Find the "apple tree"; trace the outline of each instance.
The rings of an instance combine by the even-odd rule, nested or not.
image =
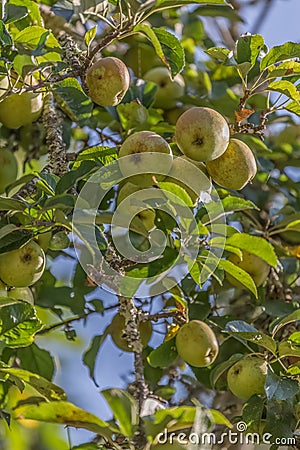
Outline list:
[[[60,1],[52,0],[2,0],[0,28],[0,137],[0,379],[1,449],[66,449],[68,444],[52,431],[55,424],[84,429],[94,434],[88,442],[69,449],[148,449],[187,448],[191,431],[199,437],[208,432],[216,439],[204,448],[218,448],[217,439],[229,430],[254,433],[273,450],[284,444],[297,449],[299,444],[300,310],[299,269],[300,247],[299,177],[300,135],[299,115],[300,43],[288,42],[268,49],[262,34],[244,32],[242,24],[243,6],[237,1],[101,0]],[[99,352],[109,339],[132,360],[132,372],[126,389],[114,387],[100,391],[110,408],[111,418],[99,417],[70,402],[65,391],[53,381],[56,369],[53,354],[42,345],[62,331],[69,346],[76,346],[79,322],[89,328],[89,316],[106,317],[108,310],[116,313],[103,332],[95,335],[81,356],[87,374],[98,388],[96,364],[109,366],[110,360],[98,360]],[[73,262],[66,282],[59,275],[64,261]],[[159,435],[172,436],[173,443],[161,444]],[[241,448],[228,441],[223,448]],[[187,442],[181,443],[183,431]]]

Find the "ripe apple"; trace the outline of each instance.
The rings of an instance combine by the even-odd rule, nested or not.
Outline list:
[[[247,272],[253,279],[256,285],[257,286],[261,286],[266,280],[269,274],[270,270],[270,266],[263,260],[257,256],[252,254],[247,251],[243,250],[242,253],[242,259],[240,259],[238,255],[232,254],[228,257],[228,260],[239,267]],[[240,282],[230,275],[226,274],[227,279],[233,286],[240,287],[244,287]]]
[[[128,345],[127,340],[122,336],[125,328],[125,320],[124,316],[120,314],[116,314],[114,317],[110,326],[110,333],[113,341],[117,347],[124,351],[131,352],[133,351]],[[145,321],[140,323],[139,330],[143,346],[147,345],[151,337],[152,333],[152,325],[150,321]]]
[[[34,298],[31,289],[28,287],[22,287],[18,288],[14,288],[10,290],[8,290],[7,295],[10,299],[11,298],[24,301],[29,303],[33,305],[34,303]]]
[[[162,181],[167,182],[172,182],[185,189],[187,193],[190,197],[193,203],[195,203],[199,197],[201,192],[211,192],[212,185],[209,176],[203,163],[191,160],[184,155],[179,157],[174,158],[169,175]],[[194,188],[189,187],[191,184]],[[198,174],[196,169],[199,169]]]
[[[231,139],[226,151],[216,159],[207,162],[207,169],[213,180],[219,185],[227,189],[239,190],[246,186],[254,177],[256,175],[257,169],[255,158],[250,148],[243,142],[237,139]]]
[[[4,98],[3,89],[6,90],[9,88],[9,82],[8,77],[4,77],[0,82],[0,95],[2,92],[1,98],[3,98],[0,102],[0,122],[8,128],[15,129],[19,128],[22,126],[30,124],[38,119],[42,111],[43,105],[43,95],[40,93],[30,91],[11,94]],[[34,85],[38,82],[32,77],[28,77],[24,80],[27,84]],[[19,89],[23,84],[18,82],[15,86]],[[14,86],[14,81],[12,76],[12,83]]]
[[[17,161],[14,155],[10,150],[6,149],[0,149],[0,194],[2,194],[7,186],[15,181],[17,177],[18,170],[18,166]]]
[[[139,186],[148,186],[153,184],[152,175],[156,176],[157,166],[161,170],[163,174],[167,174],[171,167],[173,158],[171,149],[168,143],[159,135],[150,131],[139,131],[129,136],[122,144],[119,153],[119,166],[123,175],[127,177],[132,177],[130,181]],[[157,179],[161,179],[161,175],[157,175]],[[158,156],[161,154],[165,155],[162,157]],[[166,175],[162,175],[163,179]],[[126,156],[128,158],[122,158]]]
[[[229,141],[230,133],[228,125],[224,117],[219,113],[212,109],[204,107],[192,107],[183,113],[179,118],[176,124],[175,131],[175,138],[178,146],[183,153],[192,160],[199,161],[208,161],[216,159],[224,153],[228,145]]]
[[[230,391],[236,396],[245,400],[256,394],[264,394],[265,392],[264,387],[267,374],[267,363],[262,358],[256,357],[245,357],[233,365],[229,370],[227,374],[227,381]]]
[[[0,255],[0,279],[9,286],[20,287],[26,287],[35,283],[42,276],[45,266],[45,254],[39,245],[35,241],[31,241],[19,249],[4,253]]]
[[[205,323],[199,320],[193,320],[181,326],[176,336],[176,345],[178,353],[183,359],[185,361],[189,364],[196,367],[206,367],[212,364],[217,357],[219,348],[216,336],[209,326]]]
[[[152,105],[156,108],[161,108],[165,110],[171,109],[175,107],[178,100],[184,95],[185,87],[185,83],[183,77],[179,74],[176,75],[172,81],[170,72],[167,67],[154,67],[144,74],[144,81],[149,81],[155,83],[158,87],[154,104]]]
[[[120,59],[113,57],[105,57],[94,63],[88,70],[86,74],[86,83],[89,90],[89,94],[92,101],[101,106],[115,106],[120,103],[128,89],[130,84],[130,76],[127,67]]]

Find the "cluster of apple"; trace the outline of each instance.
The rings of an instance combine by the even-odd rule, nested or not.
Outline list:
[[[0,254],[0,296],[23,300],[33,304],[34,300],[33,295],[29,287],[38,281],[44,272],[45,266],[45,254],[41,247],[35,241],[31,241],[19,249]]]
[[[38,119],[41,114],[43,106],[43,95],[34,91],[24,90],[19,93],[12,93],[6,96],[7,91],[13,88],[19,90],[25,85],[30,87],[34,86],[38,83],[33,76],[26,76],[22,83],[14,72],[10,77],[6,76],[0,80],[0,122],[6,127],[10,129],[17,129],[28,126]],[[0,194],[2,194],[7,186],[16,180],[18,171],[18,164],[14,154],[8,148],[0,148]]]

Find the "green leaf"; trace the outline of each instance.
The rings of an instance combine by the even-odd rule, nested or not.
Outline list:
[[[148,116],[148,110],[138,101],[134,100],[134,101],[127,103],[122,103],[117,106],[117,110],[120,121],[123,129],[126,130],[130,130],[139,126],[147,122]]]
[[[243,355],[241,354],[233,354],[229,359],[214,367],[210,374],[210,381],[213,388],[215,388],[216,384],[219,379],[229,368],[243,357]]]
[[[284,326],[290,323],[300,320],[300,309],[297,309],[292,313],[288,315],[276,323],[275,327],[273,329],[272,334],[273,336]]]
[[[252,278],[249,274],[249,273],[245,271],[231,262],[227,260],[220,260],[219,265],[220,268],[233,277],[254,294],[256,298],[258,297],[257,290],[256,286]]]
[[[268,373],[265,385],[265,389],[268,400],[274,400],[285,401],[294,398],[299,392],[298,382],[293,380],[284,379],[281,377],[270,371]]]
[[[245,233],[237,233],[227,239],[227,244],[240,248],[241,250],[245,250],[252,254],[256,255],[273,267],[276,267],[278,262],[273,246],[267,241],[263,238],[255,236],[250,235]]]
[[[61,401],[54,401],[49,403],[40,403],[38,406],[34,405],[25,405],[17,408],[18,418],[42,421],[50,423],[63,424],[77,428],[82,428],[105,437],[110,438],[111,434],[108,423],[102,420],[98,417],[80,408],[69,402]]]
[[[34,25],[29,27],[28,27],[21,31],[16,35],[14,39],[16,43],[24,45],[24,47],[32,51],[36,50],[41,44],[44,48],[44,53],[50,50],[53,52],[60,52],[60,46],[57,40],[52,33],[48,30],[40,26]]]
[[[300,63],[295,61],[287,61],[279,64],[275,64],[268,67],[268,72],[267,79],[286,77],[296,76],[300,76]]]
[[[46,379],[35,373],[30,372],[26,370],[14,368],[4,368],[0,367],[0,372],[6,374],[11,375],[18,378],[31,386],[36,390],[43,396],[50,401],[62,400],[66,399],[66,395],[62,388],[52,383]]]
[[[58,183],[56,187],[56,194],[61,194],[67,191],[76,184],[76,183],[87,175],[99,168],[99,167],[94,161],[88,160],[82,162],[80,166],[76,169],[64,174]]]
[[[172,203],[177,203],[182,206],[193,207],[193,203],[190,197],[184,188],[175,183],[174,183],[170,181],[166,182],[162,181],[163,182],[158,182],[158,186],[163,190],[166,196],[170,199]],[[170,191],[171,195],[167,195]]]
[[[88,160],[92,161],[96,161],[102,165],[107,165],[111,163],[118,158],[118,152],[116,147],[94,146],[82,151],[78,156],[75,161],[72,168],[74,169],[80,166],[82,161]]]
[[[250,35],[252,34],[246,34],[239,37],[236,46],[236,60],[239,65],[245,63],[250,63],[246,72],[244,75],[246,75],[255,64],[259,55],[261,51],[265,45],[264,40],[262,36],[258,34]]]
[[[92,27],[85,33],[84,39],[86,46],[89,48],[91,44],[96,36],[97,32],[97,25],[96,25]]]
[[[101,392],[105,398],[111,409],[113,413],[114,417],[117,421],[119,425],[120,431],[124,436],[128,437],[132,437],[135,431],[135,427],[138,423],[138,413],[136,401],[125,391],[119,390],[121,389],[108,389]]]
[[[291,342],[287,341],[283,341],[279,343],[278,350],[280,358],[282,358],[288,356],[292,356],[299,357],[300,359],[300,348],[299,344],[297,345],[296,345]]]
[[[44,211],[54,209],[71,209],[74,207],[75,203],[76,200],[74,196],[70,194],[60,194],[49,198],[44,202],[43,209]]]
[[[276,81],[269,84],[267,88],[267,90],[278,92],[297,102],[299,102],[300,94],[295,85],[288,81],[284,80],[279,80],[281,81]]]
[[[154,48],[156,53],[163,63],[169,67],[169,65],[165,57],[161,44],[152,27],[148,25],[142,23],[135,26],[134,31],[138,33],[142,33],[142,34],[146,35],[151,42]]]
[[[185,63],[185,56],[184,51],[181,45],[179,40],[171,33],[162,28],[152,28],[159,41],[162,47],[165,57],[170,68],[171,73],[172,77],[179,73],[183,70]]]
[[[50,381],[53,377],[55,366],[54,359],[47,350],[39,348],[34,342],[31,346],[24,348],[18,349],[17,354],[21,364],[21,368],[39,375]]]
[[[223,62],[225,62],[228,58],[230,54],[230,50],[226,49],[228,48],[218,47],[211,47],[207,50],[205,50],[205,54],[206,53],[213,58],[221,60]]]
[[[6,18],[5,22],[8,23],[12,23],[17,21],[27,16],[28,15],[28,11],[26,7],[22,6],[18,6],[13,4],[7,4],[6,7]]]
[[[0,210],[8,211],[9,210],[20,211],[24,211],[27,207],[27,205],[23,201],[5,197],[1,197],[0,195]]]
[[[177,356],[177,351],[175,345],[175,339],[171,340],[163,343],[149,354],[147,358],[148,363],[153,367],[156,368],[158,367],[163,368],[167,367],[174,361]]]
[[[269,336],[257,330],[253,327],[242,321],[232,321],[227,323],[224,331],[228,333],[233,336],[237,336],[248,341],[256,344],[264,348],[265,348],[273,354],[275,354],[277,346],[275,340]],[[239,331],[244,330],[246,331]]]
[[[1,228],[0,239],[0,253],[4,253],[12,251],[18,249],[24,245],[32,239],[32,235],[29,231],[12,226],[9,231],[10,225]],[[6,231],[8,231],[5,235],[4,232]]]
[[[299,102],[295,101],[292,101],[285,105],[285,109],[299,116],[300,116],[300,106]]]
[[[75,78],[68,78],[55,84],[53,88],[53,92],[56,99],[59,104],[63,110],[69,117],[72,121],[77,122],[83,121],[89,119],[91,116],[93,108],[93,104],[90,98],[86,95],[77,79]]]
[[[30,345],[33,341],[35,333],[42,328],[42,324],[36,316],[35,309],[29,303],[11,299],[2,299],[0,301],[0,337],[5,342],[8,347],[24,347]]]
[[[95,379],[95,371],[96,359],[101,346],[105,339],[108,333],[108,328],[106,328],[106,331],[101,335],[94,336],[88,349],[84,352],[83,357],[82,359],[84,364],[89,368],[89,372],[90,376],[93,380],[96,386],[99,387]]]
[[[260,65],[260,69],[262,70],[271,65],[277,62],[281,61],[285,61],[291,59],[300,57],[300,44],[291,42],[286,42],[286,43],[278,46],[274,46],[261,61]]]

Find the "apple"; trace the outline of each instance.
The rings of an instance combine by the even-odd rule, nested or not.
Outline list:
[[[20,287],[26,287],[35,283],[42,276],[45,266],[45,254],[39,245],[35,241],[31,241],[22,247],[16,250],[4,253],[0,255],[0,279],[9,286]]]
[[[212,364],[217,357],[219,348],[216,336],[210,327],[205,323],[199,320],[193,320],[181,326],[176,336],[176,345],[178,353],[183,359],[184,361],[193,366],[198,367],[206,367]]]
[[[130,76],[127,67],[120,59],[113,57],[105,57],[94,63],[88,70],[86,74],[86,83],[88,87],[91,100],[101,106],[115,106],[120,103],[128,89],[130,84]]]
[[[240,259],[238,255],[232,254],[228,257],[228,260],[242,269],[248,273],[253,279],[256,285],[256,286],[260,286],[265,282],[268,277],[270,270],[270,266],[263,260],[257,256],[252,254],[247,251],[243,250],[242,253],[242,259]],[[234,286],[239,287],[244,287],[240,282],[230,275],[226,273],[226,277],[230,283]]]
[[[33,305],[34,303],[34,298],[31,289],[28,287],[21,287],[19,288],[15,288],[8,290],[7,295],[10,299],[11,298],[24,301],[29,303]]]
[[[169,124],[174,125],[175,125],[180,116],[186,111],[193,107],[192,105],[181,105],[180,106],[176,106],[176,107],[165,111],[164,116],[165,119]]]
[[[156,176],[157,166],[164,175],[157,175],[157,179],[164,178],[171,168],[173,158],[171,149],[168,143],[159,135],[150,131],[139,131],[129,136],[122,144],[119,153],[119,166],[122,174],[126,177],[132,177],[130,181],[139,186],[148,186],[153,184],[152,176]],[[159,157],[159,154],[163,154],[163,157]]]
[[[17,129],[22,126],[30,124],[38,119],[41,114],[43,106],[43,96],[41,93],[30,91],[20,92],[22,93],[13,93],[4,98],[4,94],[1,95],[2,100],[0,102],[0,122],[8,128]],[[0,82],[0,93],[6,90],[10,87],[8,77],[4,77]],[[32,77],[26,77],[24,81],[27,85],[33,85],[37,84],[36,80]],[[17,82],[14,87],[21,88],[22,86],[22,82]],[[14,86],[14,75],[12,78],[12,83]]]
[[[131,352],[133,351],[128,345],[127,340],[122,336],[124,332],[125,326],[125,317],[118,313],[114,317],[110,326],[110,333],[113,341],[117,347],[124,351]],[[151,337],[152,333],[152,325],[150,321],[145,321],[140,323],[139,328],[141,339],[143,346],[147,345]]]
[[[45,252],[48,250],[50,241],[52,236],[52,232],[50,231],[45,231],[47,232],[40,233],[37,238],[37,241],[39,245],[43,250]]]
[[[267,363],[262,358],[256,357],[245,357],[234,364],[229,370],[227,374],[227,379],[228,387],[233,394],[238,397],[245,400],[256,394],[264,394],[265,392],[264,387],[267,374]]]
[[[59,231],[51,236],[49,243],[49,249],[51,250],[58,251],[69,247],[70,241],[69,242],[68,234],[64,231]]]
[[[213,180],[219,185],[227,189],[240,190],[248,184],[254,177],[256,175],[257,169],[255,158],[250,148],[243,142],[237,139],[231,139],[225,152],[220,156],[212,161],[207,161],[207,169]]]
[[[144,77],[143,77],[145,81],[149,81],[154,83],[158,86],[156,94],[155,101],[153,105],[156,108],[160,108],[166,110],[171,109],[175,107],[178,100],[184,95],[185,87],[185,83],[183,77],[179,74],[176,75],[172,81],[170,70],[166,67],[154,67],[145,73]]]
[[[136,76],[142,77],[144,73],[151,69],[155,65],[159,65],[160,61],[153,47],[146,42],[140,41],[138,41],[133,38],[126,42],[128,42],[130,46],[125,55],[124,54],[124,59],[127,65],[132,69]]]
[[[195,203],[199,197],[201,192],[211,192],[212,185],[209,176],[203,163],[191,160],[184,155],[179,157],[174,158],[169,175],[162,181],[167,182],[172,182],[185,189],[187,193],[190,197],[193,203]],[[197,168],[199,170],[197,173]],[[193,188],[189,186],[193,186]]]
[[[176,122],[175,131],[175,138],[178,146],[183,153],[192,160],[199,161],[208,161],[216,159],[224,153],[228,145],[230,136],[230,131],[227,123],[224,117],[219,113],[212,109],[204,107],[192,107],[183,113]]]
[[[144,210],[140,210],[138,204],[140,203],[142,207],[143,200],[137,196],[135,198],[129,199],[129,204],[127,203],[120,207],[119,212],[123,215],[126,222],[127,222],[126,218],[128,217],[128,213],[132,217],[132,221],[130,227],[133,230],[139,230],[139,223],[141,222],[146,231],[150,231],[151,229],[155,228],[155,218],[156,216],[155,211],[149,208],[145,208]],[[142,189],[129,181],[120,186],[119,188],[117,200],[118,207],[122,202],[124,200],[132,194],[139,192]]]
[[[0,149],[0,194],[5,193],[5,188],[16,180],[18,171],[18,164],[16,159],[14,155],[10,150],[6,149]]]

